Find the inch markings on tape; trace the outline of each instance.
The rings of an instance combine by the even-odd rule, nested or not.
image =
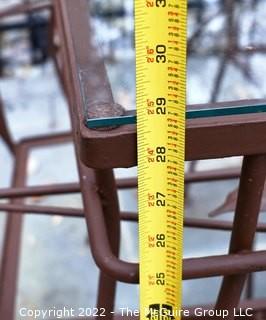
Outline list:
[[[186,83],[186,38],[187,0],[135,0],[135,30],[136,52],[136,84],[137,118],[138,160],[138,189],[139,223],[140,265],[140,306],[141,320],[149,319],[156,320],[180,319],[182,291],[182,258],[183,236],[184,186],[184,158]]]

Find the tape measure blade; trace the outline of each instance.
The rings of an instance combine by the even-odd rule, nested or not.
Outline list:
[[[186,34],[187,0],[135,0],[136,74],[137,126],[138,152],[138,186],[140,232],[139,236],[140,256],[140,305],[141,319],[180,319],[179,312],[181,308],[182,282],[183,211],[184,187],[184,143],[186,84]]]

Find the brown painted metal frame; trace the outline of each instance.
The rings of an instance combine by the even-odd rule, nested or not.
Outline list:
[[[21,236],[23,221],[23,216],[21,213],[21,208],[23,208],[23,198],[12,198],[9,204],[2,204],[3,206],[2,210],[7,209],[6,229],[5,233],[3,253],[0,274],[0,312],[4,319],[14,319],[15,303],[17,280],[19,261]],[[15,151],[14,156],[15,162],[12,186],[13,188],[20,187],[24,187],[26,184],[27,170],[27,163],[29,152],[32,148],[32,144],[36,145],[36,140],[27,139],[15,145]],[[43,146],[52,144],[63,143],[71,141],[71,136],[68,134],[61,134],[50,137],[40,137],[38,146]],[[47,210],[47,208],[38,206],[39,210]],[[51,208],[54,214],[56,214],[56,208]],[[11,215],[9,206],[13,209]]]
[[[23,213],[30,211],[34,213],[59,214],[66,216],[83,217],[83,210],[74,208],[43,207],[24,205],[22,198],[27,196],[79,192],[83,193],[84,213],[88,228],[92,253],[101,271],[99,286],[98,306],[105,307],[107,314],[113,310],[116,282],[120,281],[132,283],[138,283],[138,264],[130,263],[119,259],[120,219],[137,221],[136,213],[119,213],[117,188],[130,188],[138,186],[135,179],[130,179],[115,181],[112,168],[136,166],[136,129],[134,125],[120,127],[110,131],[97,131],[87,129],[84,124],[84,112],[95,101],[113,102],[112,93],[103,62],[91,41],[93,32],[88,22],[88,4],[86,0],[54,0],[52,8],[51,47],[60,80],[69,104],[80,179],[80,184],[55,185],[42,187],[25,187],[27,154],[30,149],[37,146],[71,141],[69,133],[57,136],[33,138],[14,144],[7,130],[3,115],[0,117],[1,133],[10,149],[15,155],[16,162],[12,187],[0,191],[0,198],[11,198],[10,204],[0,204],[0,210],[8,210],[4,252],[1,266],[0,313],[5,320],[14,320],[16,279],[19,257],[19,247]],[[232,230],[229,255],[184,259],[183,279],[193,279],[202,277],[225,276],[215,307],[230,309],[238,306],[246,277],[249,273],[266,270],[266,251],[253,252],[252,245],[256,230],[265,232],[265,224],[257,224],[259,210],[266,174],[266,115],[256,115],[236,116],[191,120],[187,121],[186,140],[186,160],[219,158],[229,156],[243,155],[244,159],[241,172],[237,169],[202,173],[192,173],[186,178],[187,182],[195,182],[240,177],[239,192],[234,222],[212,221],[208,219],[185,219],[185,226],[222,230]],[[266,311],[265,300],[242,301],[242,306],[252,306],[259,311]],[[17,12],[14,8],[4,15],[0,13],[0,17]]]

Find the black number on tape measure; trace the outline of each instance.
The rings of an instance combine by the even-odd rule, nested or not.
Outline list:
[[[159,247],[165,247],[165,234],[157,234],[156,237],[157,241],[156,242],[156,246]]]
[[[165,195],[163,193],[157,192],[156,193],[156,199],[157,199],[156,201],[156,205],[159,206],[165,206],[165,200],[163,199],[159,199],[161,198],[165,198]]]
[[[159,114],[165,115],[166,113],[166,107],[161,107],[165,105],[166,105],[166,99],[161,97],[160,97],[156,99],[156,104],[158,107],[156,109],[156,113]]]
[[[145,316],[150,320],[174,320],[175,318],[172,306],[167,304],[161,304],[155,303],[149,305],[149,314]]]
[[[159,7],[165,7],[166,5],[166,0],[156,0],[156,6]]]
[[[165,154],[166,152],[166,148],[162,146],[160,146],[156,148],[156,154],[157,152],[156,161],[159,162],[165,162],[166,160]]]
[[[156,280],[157,278],[156,283],[158,285],[165,285],[165,273],[161,272],[162,273],[156,273]]]
[[[159,63],[165,63],[166,61],[166,46],[164,45],[157,45],[156,48],[156,54],[157,52],[156,58],[156,62]]]
[[[157,45],[156,48],[156,52],[159,54],[165,54],[166,52],[166,46],[161,44],[159,45]]]

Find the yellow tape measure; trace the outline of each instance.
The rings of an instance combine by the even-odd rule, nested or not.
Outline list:
[[[139,225],[140,249],[140,304],[141,320],[148,319],[180,319],[179,312],[181,308],[182,282],[183,214],[184,188],[184,149],[186,78],[186,36],[187,0],[135,0],[136,71],[137,99],[138,172]]]

